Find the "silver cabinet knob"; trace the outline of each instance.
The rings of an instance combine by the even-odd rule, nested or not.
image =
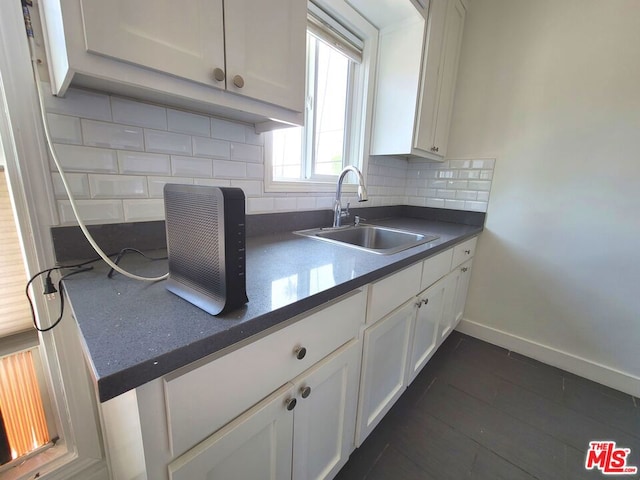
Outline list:
[[[294,349],[294,353],[295,355],[298,360],[302,360],[306,355],[307,351],[305,347],[296,347],[298,348]]]
[[[467,249],[469,250],[465,250],[466,255],[467,254],[470,254],[471,252],[471,250]]]
[[[311,392],[311,387],[309,386],[304,386],[306,387],[301,387],[300,391],[302,398],[306,399],[307,398],[308,398]]]
[[[215,68],[213,71],[213,76],[216,81],[220,82],[225,80],[225,71],[220,68]]]
[[[440,151],[439,150],[439,147],[433,146],[432,148],[431,146],[431,151],[436,152]]]
[[[463,273],[468,271],[468,267],[463,267],[461,270]]]
[[[422,303],[425,305],[427,305],[429,301],[429,300],[430,299],[426,298],[422,300]]]
[[[291,411],[296,407],[297,401],[295,398],[289,398],[285,400],[285,405],[287,410],[290,411]]]
[[[233,84],[238,88],[243,88],[244,86],[244,79],[239,75],[235,75],[233,78]]]

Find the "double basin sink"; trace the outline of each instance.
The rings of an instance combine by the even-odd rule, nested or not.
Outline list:
[[[378,254],[389,255],[423,244],[428,243],[440,237],[433,235],[423,234],[392,228],[361,224],[353,226],[321,228],[293,232],[305,236]]]

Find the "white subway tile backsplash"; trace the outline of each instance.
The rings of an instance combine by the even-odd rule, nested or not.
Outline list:
[[[111,121],[111,109],[108,95],[73,88],[69,88],[63,98],[48,94],[44,94],[44,101],[47,112],[97,120]],[[50,84],[42,82],[43,91],[50,91]]]
[[[194,178],[168,177],[147,177],[148,191],[149,197],[154,198],[164,198],[163,190],[166,183],[184,184],[194,184]]]
[[[427,207],[436,208],[444,208],[445,204],[445,200],[444,199],[432,198],[427,198],[426,201],[426,205]]]
[[[305,210],[314,210],[316,207],[316,198],[311,196],[306,197],[296,197],[296,209],[304,211]]]
[[[250,180],[231,180],[231,186],[241,188],[244,192],[245,196],[261,196],[263,189],[262,185],[262,181]]]
[[[247,172],[246,164],[242,162],[227,161],[221,160],[213,160],[213,167],[214,177],[230,178],[246,178]]]
[[[494,169],[495,163],[495,159],[480,159],[476,160],[473,160],[472,163],[471,168],[478,169]]]
[[[456,193],[458,193],[454,190],[437,190],[436,195],[436,197],[446,199],[452,199],[456,198]]]
[[[487,210],[487,203],[485,202],[473,201],[466,201],[465,204],[465,210],[475,211],[486,212]]]
[[[485,191],[489,191],[491,187],[491,181],[479,180],[470,180],[468,183],[468,188],[471,190]]]
[[[127,125],[133,125],[143,127],[167,130],[167,116],[165,108],[122,98],[116,97],[111,97],[111,104],[113,119],[114,122]]]
[[[208,138],[200,137],[193,137],[193,154],[196,156],[201,156],[222,159],[230,159],[230,145],[228,141]]]
[[[296,210],[297,206],[297,199],[294,197],[275,197],[274,200],[274,210],[279,211],[289,211]]]
[[[463,179],[479,179],[480,177],[481,172],[477,170],[460,170],[458,174],[458,178]]]
[[[168,130],[173,132],[208,137],[210,136],[210,118],[206,116],[171,109],[167,109]]]
[[[461,200],[476,200],[478,192],[474,191],[461,190],[457,190],[456,192],[455,190],[455,198]]]
[[[97,121],[82,119],[81,121],[85,145],[116,149],[123,149],[141,151],[144,149],[144,142],[141,128]]]
[[[448,185],[449,182],[446,180],[429,180],[427,184],[429,188],[436,189],[446,189]]]
[[[260,145],[264,145],[264,134],[256,134],[254,127],[250,126],[245,126],[245,138],[244,142],[248,144]]]
[[[471,167],[471,160],[450,160],[449,163],[450,168],[455,169],[467,169]]]
[[[89,184],[87,174],[65,173],[65,177],[70,188],[74,198],[81,199],[86,199],[90,197]],[[63,184],[60,174],[53,171],[52,176],[54,192],[56,199],[66,199],[68,196]]]
[[[482,170],[480,173],[480,174],[479,178],[485,180],[492,180],[493,178],[493,170]]]
[[[260,164],[248,163],[246,165],[246,170],[247,178],[256,178],[263,179],[264,177],[264,165]]]
[[[489,200],[489,192],[486,191],[482,192],[482,191],[477,193],[477,200],[480,201],[488,202]]]
[[[459,200],[454,200],[446,199],[444,200],[445,204],[445,208],[452,209],[460,210],[464,210],[465,208],[465,201]]]
[[[148,197],[147,188],[147,180],[145,176],[106,175],[89,174],[89,183],[92,198],[123,198],[144,197]]]
[[[192,153],[191,137],[183,134],[156,130],[144,129],[145,150],[150,152],[183,155],[191,155]]]
[[[257,198],[247,198],[247,213],[266,213],[274,211],[274,198],[265,197]]]
[[[316,208],[321,209],[332,209],[335,199],[332,197],[319,197],[317,198],[316,199]]]
[[[74,145],[54,144],[58,159],[65,171],[91,172],[100,173],[118,173],[116,150],[79,146]],[[56,170],[52,160],[51,165],[52,170]]]
[[[88,224],[115,223],[123,222],[124,218],[122,200],[77,200],[76,204],[78,208],[81,219]],[[69,200],[58,200],[60,219],[63,224],[77,224],[77,222],[70,204]]]
[[[199,185],[213,186],[222,187],[230,187],[230,180],[227,180],[215,178],[194,178],[194,184]]]
[[[263,156],[263,149],[261,146],[236,143],[231,143],[231,159],[237,161],[243,161],[257,163],[261,163],[264,161]]]
[[[75,144],[82,144],[82,133],[80,118],[65,115],[61,115],[48,112],[47,117],[50,133],[54,143]]]
[[[164,220],[165,216],[164,207],[164,201],[161,199],[140,199],[138,200],[124,200],[123,203],[125,221],[130,222],[145,221]]]
[[[173,176],[192,177],[211,177],[213,173],[213,167],[211,159],[172,155],[171,158],[171,171]]]
[[[163,154],[157,154],[141,152],[123,151],[118,151],[117,154],[120,173],[127,174],[171,175],[171,171],[170,156]]]
[[[245,142],[245,127],[246,125],[228,121],[214,117],[211,117],[211,137],[224,140],[239,142]]]
[[[419,206],[423,207],[426,206],[426,198],[418,196],[412,196],[408,198],[408,204],[414,206]]]

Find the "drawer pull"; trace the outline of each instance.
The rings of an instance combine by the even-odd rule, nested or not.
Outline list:
[[[468,267],[463,267],[461,270],[463,273],[468,271]]]
[[[472,251],[468,249],[466,250],[465,251],[466,254],[470,254],[471,252]]]
[[[286,409],[289,411],[291,411],[296,407],[297,401],[295,398],[290,398],[286,400],[285,401]]]
[[[294,350],[295,355],[298,360],[302,360],[306,355],[307,351],[305,347],[299,347]]]
[[[305,386],[300,389],[302,398],[306,399],[307,398],[308,398],[311,392],[311,387],[309,386]]]

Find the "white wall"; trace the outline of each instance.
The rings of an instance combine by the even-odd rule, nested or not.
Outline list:
[[[474,0],[467,15],[448,153],[454,157],[495,156],[497,160],[485,232],[481,236],[471,284],[464,328],[505,344],[515,345],[542,359],[635,394],[640,393],[640,69],[640,13],[638,0]]]

